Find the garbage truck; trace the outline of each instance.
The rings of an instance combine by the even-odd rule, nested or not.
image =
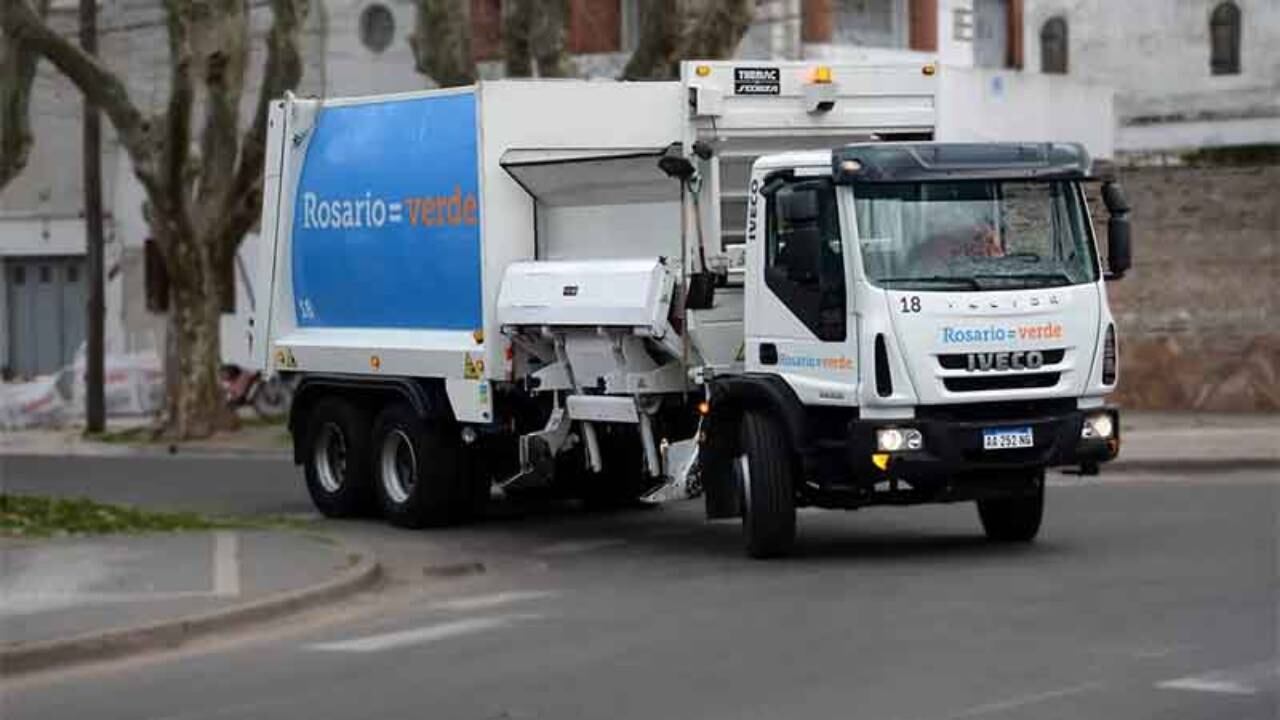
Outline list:
[[[1061,140],[964,142],[943,138],[938,82],[950,70],[933,62],[831,65],[794,62],[687,62],[677,82],[512,81],[377,97],[279,100],[271,108],[257,287],[266,289],[249,340],[256,364],[297,383],[289,420],[294,456],[316,508],[328,517],[374,514],[405,528],[449,524],[475,517],[492,497],[551,494],[607,505],[678,494],[703,496],[709,519],[741,518],[745,550],[752,557],[784,556],[794,545],[797,510],[975,501],[981,526],[993,542],[1031,542],[1041,528],[1047,468],[1093,473],[1119,451],[1119,415],[1106,399],[1118,383],[1117,338],[1105,282],[1122,277],[1130,263],[1128,205],[1115,179],[1083,146]],[[1107,211],[1105,262],[1088,198]]]

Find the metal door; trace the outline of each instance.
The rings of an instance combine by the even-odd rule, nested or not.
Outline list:
[[[6,262],[9,351],[8,363],[13,374],[20,378],[53,372],[71,362],[84,337],[84,318],[86,297],[84,263],[82,258],[45,258],[10,259]]]

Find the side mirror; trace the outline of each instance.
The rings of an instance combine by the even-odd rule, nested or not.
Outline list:
[[[1132,260],[1131,239],[1131,228],[1128,216],[1130,207],[1119,185],[1113,182],[1107,182],[1102,185],[1102,196],[1109,213],[1107,225],[1108,235],[1108,269],[1110,279],[1121,279],[1130,268]]]
[[[663,152],[658,161],[658,168],[669,177],[683,181],[687,181],[696,173],[696,169],[690,160],[683,156],[679,143],[674,143]]]

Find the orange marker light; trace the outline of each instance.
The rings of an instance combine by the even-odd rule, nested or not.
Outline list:
[[[703,416],[709,415],[710,409],[710,405],[708,401],[703,401],[698,404],[697,409],[699,414]]]
[[[818,84],[829,84],[833,82],[833,75],[830,66],[821,65],[814,68],[811,78],[813,83]]]
[[[483,329],[477,329],[473,331],[472,336],[476,344],[483,344],[485,336]]]
[[[926,76],[933,76],[936,72],[937,68],[933,63],[929,63],[922,67],[922,73]]]
[[[376,355],[371,355],[369,362],[372,369],[376,370],[380,369],[381,362],[380,357]]]
[[[699,77],[704,77],[708,76],[711,72],[711,67],[707,65],[698,65],[695,69],[695,74]]]

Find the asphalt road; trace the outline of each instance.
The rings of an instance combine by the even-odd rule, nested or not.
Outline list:
[[[802,514],[797,557],[762,564],[742,558],[736,523],[704,523],[697,502],[609,516],[570,512],[513,513],[473,527],[427,532],[397,531],[374,522],[321,523],[326,530],[373,547],[392,569],[389,586],[322,621],[302,623],[178,655],[8,684],[0,699],[5,720],[78,717],[204,720],[216,718],[856,718],[937,720],[963,718],[1276,718],[1280,700],[1277,660],[1279,479],[1272,470],[1207,476],[1109,476],[1084,482],[1060,478],[1050,489],[1046,524],[1039,543],[1021,548],[985,544],[972,505]],[[293,472],[283,463],[159,459],[139,461],[6,460],[6,484],[47,483],[71,467],[95,477],[95,498],[117,486],[140,497],[147,482],[184,486],[218,480],[234,500],[217,500],[215,491],[174,492],[170,506],[202,507],[205,501],[236,512],[293,512],[307,503]]]

